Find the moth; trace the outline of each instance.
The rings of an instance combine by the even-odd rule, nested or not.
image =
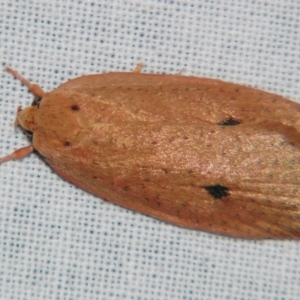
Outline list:
[[[300,238],[300,104],[276,95],[252,88],[218,80],[185,76],[143,74],[140,65],[132,72],[116,72],[84,76],[68,81],[47,94],[40,87],[29,82],[12,69],[6,69],[30,89],[36,97],[31,106],[24,109],[18,108],[15,124],[32,133],[32,145],[22,148],[1,159],[1,163],[13,159],[21,159],[36,150],[52,168],[66,180],[95,195],[124,207],[179,226],[235,237],[258,239],[265,238]]]

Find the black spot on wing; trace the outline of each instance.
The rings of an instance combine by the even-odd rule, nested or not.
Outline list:
[[[218,185],[205,186],[203,187],[212,197],[216,199],[220,199],[229,195],[229,189],[227,187],[217,184]]]
[[[235,119],[231,117],[229,117],[229,118],[222,121],[218,123],[218,125],[229,126],[239,125],[241,123],[240,121]]]
[[[75,104],[71,106],[71,109],[74,111],[79,111],[80,109],[80,107],[76,104]]]

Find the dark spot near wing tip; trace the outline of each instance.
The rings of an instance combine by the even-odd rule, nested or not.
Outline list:
[[[123,190],[128,191],[129,190],[129,186],[125,186],[124,185]]]
[[[64,146],[68,147],[72,145],[71,144],[69,141],[65,141],[64,144]]]
[[[79,106],[75,104],[76,105],[72,105],[71,108],[73,111],[79,111],[80,110]]]
[[[97,176],[93,176],[93,179],[96,180],[97,178]]]
[[[227,187],[217,184],[218,185],[206,186],[202,187],[214,198],[216,199],[220,199],[229,195],[229,189]]]
[[[232,117],[229,118],[224,120],[218,123],[218,125],[231,126],[235,125],[239,125],[241,122],[237,120],[232,118]]]
[[[35,106],[39,107],[40,103],[42,99],[41,97],[37,96],[35,96],[33,101],[31,105],[31,106]]]
[[[170,173],[169,172],[169,170],[165,168],[160,169],[166,174]]]

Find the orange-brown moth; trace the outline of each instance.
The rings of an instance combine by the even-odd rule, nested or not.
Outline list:
[[[176,225],[230,236],[248,238],[300,238],[300,105],[285,98],[256,89],[212,79],[181,76],[141,74],[139,65],[133,73],[124,72],[85,76],[68,81],[49,93],[30,83],[10,68],[6,70],[23,82],[36,97],[31,106],[24,109],[19,108],[15,123],[33,133],[32,145],[18,150],[0,160],[0,162],[21,158],[36,150],[54,170],[64,178],[85,190],[104,199],[128,208]]]

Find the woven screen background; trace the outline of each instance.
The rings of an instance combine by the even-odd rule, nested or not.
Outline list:
[[[0,299],[52,299],[221,299],[300,299],[300,241],[251,241],[229,238],[178,228],[102,201],[68,183],[57,175],[37,155],[33,154],[20,161],[12,161],[0,166]],[[0,5],[0,62],[17,70],[31,81],[39,84],[44,90],[49,91],[64,81],[85,74],[124,70],[131,71],[139,61],[144,63],[143,72],[181,74],[216,78],[253,86],[300,101],[300,1],[263,1],[236,0],[202,1],[103,1],[1,1]],[[4,71],[0,71],[0,156],[4,156],[15,149],[29,144],[29,140],[20,129],[12,130],[17,106],[29,106],[33,98],[26,88]]]

